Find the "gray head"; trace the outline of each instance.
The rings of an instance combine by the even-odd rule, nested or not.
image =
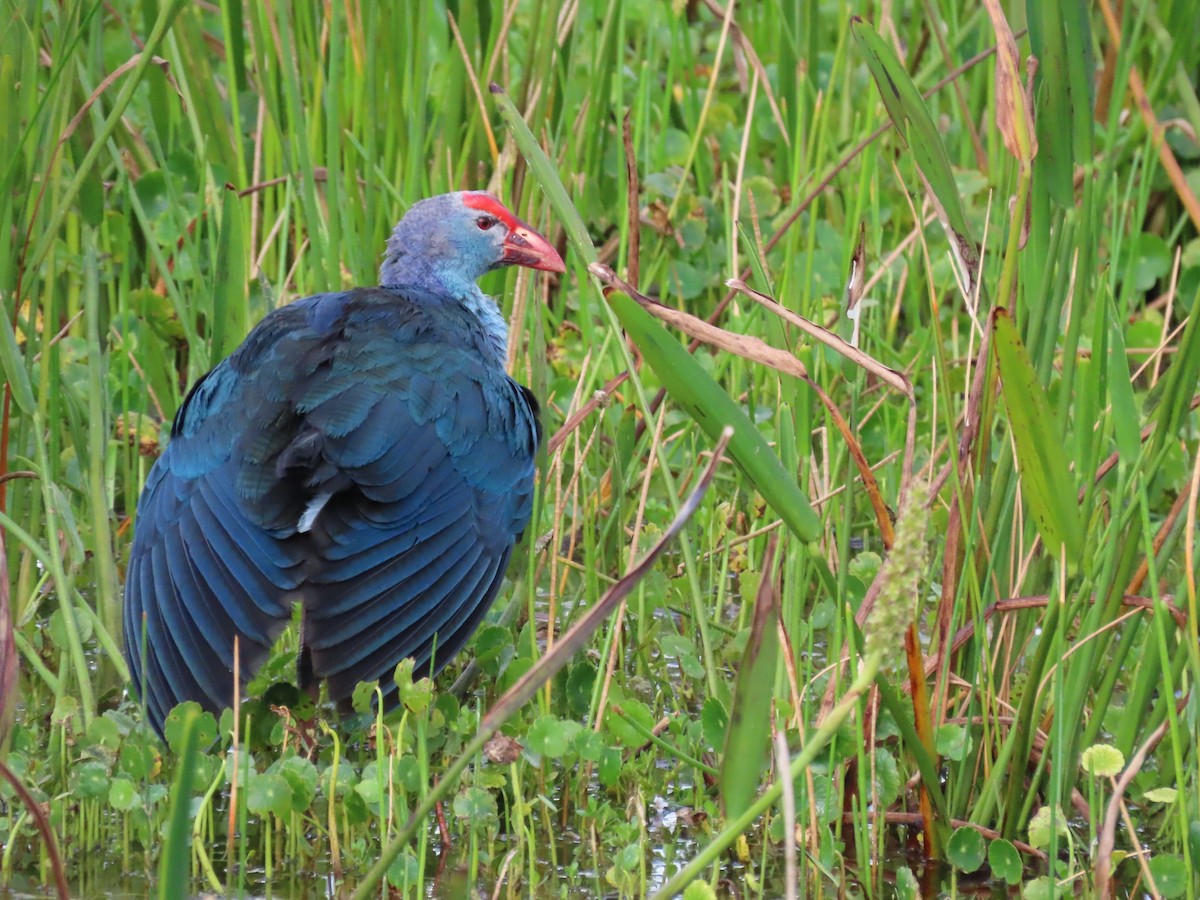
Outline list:
[[[470,292],[478,278],[492,269],[509,265],[519,265],[544,271],[565,272],[565,265],[553,246],[541,235],[519,219],[493,196],[485,192],[457,192],[423,199],[413,205],[392,232],[380,270],[380,285],[410,284],[458,297]]]

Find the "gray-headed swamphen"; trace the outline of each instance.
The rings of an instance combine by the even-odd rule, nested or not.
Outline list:
[[[299,677],[303,689],[325,680],[331,700],[346,701],[358,682],[380,678],[386,693],[394,666],[412,656],[419,676],[442,667],[466,642],[497,594],[514,544],[529,523],[539,429],[535,397],[505,373],[507,324],[475,280],[491,269],[513,264],[554,272],[566,270],[553,246],[486,192],[460,192],[416,202],[392,232],[380,271],[380,286],[309,296],[267,314],[233,353],[195,384],[174,418],[169,445],[151,471],[141,496],[125,591],[125,643],[133,681],[158,732],[173,706],[189,699],[214,712],[232,704],[235,637],[243,681],[256,671],[299,603],[302,615]]]

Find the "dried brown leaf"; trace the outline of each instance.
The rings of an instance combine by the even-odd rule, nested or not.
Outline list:
[[[487,741],[483,748],[483,754],[489,762],[500,764],[510,764],[520,758],[523,749],[520,743],[504,734],[496,734]]]
[[[1002,135],[1006,148],[1025,168],[1037,154],[1037,140],[1032,119],[1031,104],[1021,77],[1016,42],[998,0],[984,0],[997,40],[996,69],[996,108],[997,126]]]

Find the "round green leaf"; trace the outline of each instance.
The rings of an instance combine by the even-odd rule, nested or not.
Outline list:
[[[977,830],[967,827],[960,827],[953,833],[947,845],[947,857],[950,863],[965,873],[971,873],[980,868],[985,857],[986,848],[983,836]]]
[[[389,867],[387,877],[390,884],[394,887],[401,890],[416,887],[420,873],[419,863],[414,855],[406,851],[396,857]]]
[[[702,732],[709,747],[719,751],[723,748],[728,726],[728,715],[719,698],[709,696],[705,701],[701,713]]]
[[[46,629],[56,647],[61,648],[66,648],[70,646],[71,639],[60,608],[50,614]],[[76,627],[79,633],[79,639],[84,642],[91,638],[92,630],[92,625],[90,620],[86,618],[81,618],[76,621]]]
[[[72,795],[80,799],[97,799],[106,795],[109,790],[109,777],[104,765],[95,761],[85,761],[76,766],[72,774],[75,783]]]
[[[525,737],[525,747],[545,758],[555,759],[564,755],[570,746],[571,742],[581,729],[580,723],[572,720],[561,720],[553,716],[542,716],[533,723]]]
[[[646,704],[632,697],[617,697],[615,692],[610,697],[610,706],[606,710],[603,718],[605,729],[621,744],[628,747],[639,747],[646,742],[645,733],[654,727],[655,717]],[[643,730],[639,730],[627,722],[626,718],[634,721],[643,726]],[[622,716],[613,711],[612,706],[619,706],[625,715]]]
[[[921,900],[920,887],[915,875],[909,867],[903,865],[896,871],[895,888],[897,900]]]
[[[848,567],[848,574],[857,579],[864,585],[870,585],[882,564],[882,559],[878,554],[871,551],[863,551],[850,560]]]
[[[247,790],[247,808],[255,815],[264,816],[269,813],[282,817],[291,812],[293,795],[290,784],[282,775],[273,773],[254,774],[250,779]]]
[[[336,774],[336,783],[334,779],[334,768],[331,766],[321,771],[320,776],[321,789],[326,797],[341,797],[352,792],[356,779],[352,767],[344,764],[337,767]]]
[[[775,215],[781,207],[781,201],[777,186],[773,180],[763,175],[756,175],[746,179],[744,186],[753,196],[758,215],[764,219]]]
[[[433,682],[427,678],[422,678],[416,681],[412,681],[412,659],[407,659],[398,666],[395,675],[395,681],[399,689],[399,695],[402,703],[410,712],[419,715],[425,712],[433,700]]]
[[[1187,889],[1189,882],[1188,872],[1184,862],[1180,857],[1173,855],[1159,855],[1152,858],[1147,865],[1159,894],[1167,900],[1183,895]]]
[[[497,625],[484,624],[475,635],[474,659],[486,673],[492,676],[498,675],[501,670],[516,654],[510,629]]]
[[[589,729],[580,731],[576,736],[573,745],[575,751],[582,760],[595,763],[599,761],[605,749],[603,738],[597,733]]]
[[[1031,880],[1024,885],[1022,889],[1024,900],[1054,900],[1059,894],[1053,879],[1046,876],[1041,876]]]
[[[316,793],[318,781],[318,772],[313,763],[304,757],[293,756],[272,765],[269,771],[276,772],[286,781],[291,792],[291,809],[300,812],[309,808]]]
[[[137,792],[133,782],[127,778],[119,776],[113,779],[110,785],[108,799],[111,806],[115,809],[121,811],[128,811],[133,807],[137,798]]]
[[[505,788],[508,783],[508,776],[507,772],[499,767],[487,767],[478,771],[475,776],[475,783],[486,789],[498,789]]]
[[[577,718],[584,718],[589,710],[593,689],[596,677],[596,668],[589,662],[585,661],[575,664],[570,668],[567,680],[566,695],[570,714]]]
[[[676,128],[666,128],[663,133],[664,159],[667,165],[682,166],[686,161],[690,145],[690,139],[688,133]],[[678,184],[672,190],[660,189],[664,196],[672,199],[678,189]]]
[[[419,764],[416,758],[412,756],[406,756],[400,760],[396,767],[395,775],[397,787],[410,793],[418,791],[421,786],[421,776]]]
[[[170,207],[171,203],[167,185],[167,176],[162,170],[152,170],[136,180],[134,187],[147,219],[153,220],[165,214]]]
[[[132,742],[124,745],[121,749],[119,756],[119,770],[136,781],[144,780],[153,770],[157,762],[155,750],[149,744]]]
[[[361,797],[363,802],[367,804],[367,808],[375,812],[379,812],[379,799],[383,797],[383,792],[384,788],[380,787],[378,779],[368,778],[364,778],[359,783],[354,786],[354,790],[359,792],[359,797]]]
[[[622,765],[622,756],[620,751],[612,747],[605,747],[598,764],[597,773],[601,784],[605,786],[613,786],[619,781]]]
[[[106,715],[105,716],[94,719],[88,727],[86,737],[88,744],[97,745],[114,751],[120,744],[120,734],[117,724]]]
[[[874,795],[881,807],[889,807],[900,795],[902,782],[895,759],[888,751],[882,748],[877,748],[874,752],[874,780],[873,785]]]
[[[1143,291],[1149,290],[1155,283],[1169,272],[1171,263],[1171,253],[1162,237],[1149,233],[1142,233],[1123,243],[1118,260],[1118,276],[1123,280],[1128,277],[1132,279],[1137,289]]]
[[[371,819],[371,812],[361,794],[352,789],[340,797],[341,812],[345,822],[351,826],[364,824]]]
[[[371,709],[379,684],[378,680],[366,682],[361,682],[355,686],[351,698],[351,706],[357,713],[366,713]]]
[[[710,884],[706,881],[700,880],[695,880],[682,893],[683,900],[717,900],[717,895]]]
[[[409,712],[418,715],[425,712],[433,701],[433,682],[427,678],[421,678],[412,684],[408,690],[402,691],[401,699]]]
[[[183,728],[186,710],[194,708],[201,717],[196,725],[195,746],[202,752],[212,745],[217,736],[217,726],[215,717],[210,712],[202,711],[198,703],[194,701],[188,701],[175,707],[167,716],[164,723],[164,732],[168,746],[176,755],[182,750]]]
[[[809,624],[815,630],[822,630],[830,627],[836,619],[836,608],[832,601],[827,599],[823,599],[814,604],[812,611],[809,617]]]
[[[698,648],[692,641],[678,634],[664,634],[659,642],[659,649],[663,655],[676,658],[680,668],[688,677],[699,678],[704,677],[705,671],[698,655]]]
[[[1050,844],[1052,811],[1047,805],[1039,808],[1029,823],[1028,828],[1029,842],[1034,848],[1041,849],[1046,847]],[[1057,833],[1063,835],[1067,834],[1066,822],[1061,810],[1057,810],[1053,818]]]
[[[1023,864],[1019,853],[1012,843],[1003,839],[992,840],[988,847],[988,863],[994,875],[1012,886],[1021,882],[1023,871]]]
[[[484,826],[497,820],[498,814],[495,800],[490,792],[482,788],[472,786],[464,789],[456,797],[453,804],[453,810],[456,817],[465,822],[473,829]]]
[[[938,727],[935,737],[935,744],[938,754],[960,762],[965,759],[970,743],[967,729],[960,725],[950,724]]]

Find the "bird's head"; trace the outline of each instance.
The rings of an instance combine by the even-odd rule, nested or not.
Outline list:
[[[563,260],[547,239],[519,219],[491,194],[479,191],[466,191],[435,196],[416,202],[393,230],[380,271],[380,281],[382,285],[415,284],[438,290],[462,291],[491,269],[512,265],[560,273],[565,271]]]

